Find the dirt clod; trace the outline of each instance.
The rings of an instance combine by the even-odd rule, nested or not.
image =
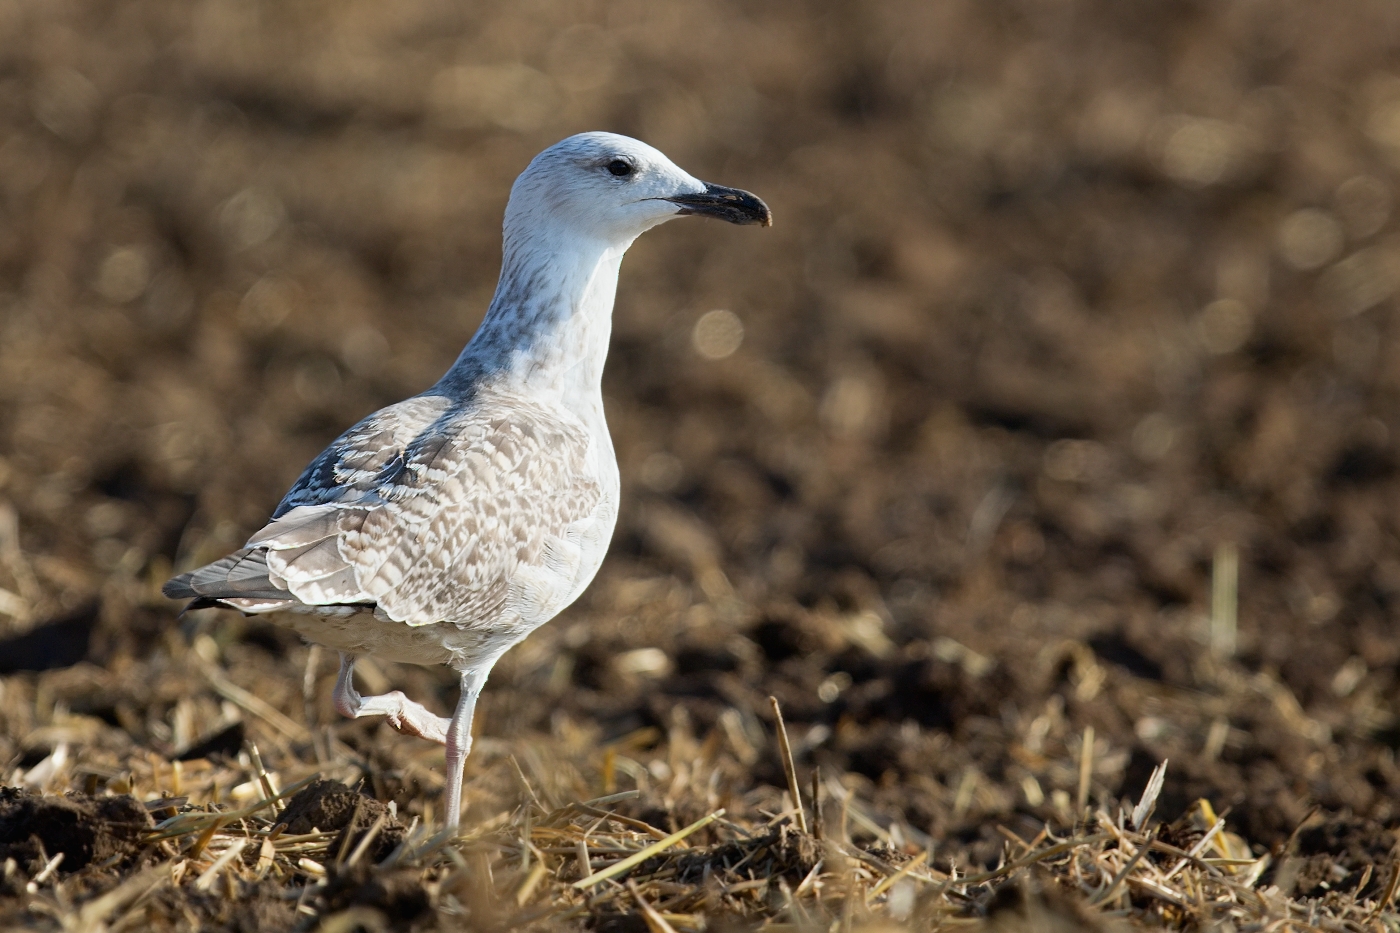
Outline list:
[[[340,831],[328,849],[336,857],[342,852],[350,854],[382,815],[384,822],[365,855],[372,862],[376,862],[387,856],[404,839],[406,829],[396,818],[391,817],[385,804],[362,794],[337,781],[323,779],[314,781],[291,798],[279,821],[287,834],[298,835],[319,830],[325,832]]]
[[[28,866],[61,853],[65,856],[58,870],[68,873],[117,857],[120,862],[130,862],[141,848],[141,833],[154,825],[146,808],[130,796],[93,796],[74,794],[63,797],[33,795],[19,788],[0,787],[0,862],[9,857]]]
[[[1373,868],[1368,888],[1383,887],[1385,882],[1383,867],[1388,865],[1396,845],[1395,831],[1370,820],[1360,820],[1341,814],[1333,814],[1317,825],[1306,827],[1298,833],[1296,858],[1294,887],[1298,894],[1322,896],[1328,889],[1348,892],[1357,887],[1366,868]],[[1285,869],[1281,866],[1276,875],[1284,875]]]
[[[405,871],[385,873],[375,870],[373,865],[361,861],[354,866],[338,871],[331,877],[323,897],[323,910],[330,914],[346,911],[364,912],[369,911],[393,918],[399,924],[409,923],[427,911],[432,905],[416,871]]]

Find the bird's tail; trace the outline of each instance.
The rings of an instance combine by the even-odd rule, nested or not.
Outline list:
[[[211,607],[222,604],[227,600],[285,601],[291,598],[287,590],[276,586],[270,579],[265,548],[245,548],[198,569],[176,576],[164,584],[161,591],[167,598],[193,600],[184,611]],[[243,609],[246,605],[235,604],[230,607]]]

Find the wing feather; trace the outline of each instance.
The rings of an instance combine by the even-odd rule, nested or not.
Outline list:
[[[529,596],[525,603],[547,605],[550,594],[533,592],[578,562],[569,527],[595,513],[603,494],[593,467],[589,433],[574,416],[520,397],[497,395],[454,407],[444,399],[423,396],[381,411],[348,430],[309,466],[278,507],[271,522],[250,539],[239,560],[254,562],[240,571],[230,557],[179,579],[198,578],[185,587],[204,597],[272,600],[291,597],[307,605],[374,604],[384,617],[417,626],[446,620],[469,626],[489,624],[505,610],[514,590]]]
[[[213,563],[174,578],[164,585],[162,592],[169,598],[216,599],[226,597],[240,597],[264,599],[286,598],[286,588],[279,588],[270,578],[265,551],[246,548],[235,552]]]

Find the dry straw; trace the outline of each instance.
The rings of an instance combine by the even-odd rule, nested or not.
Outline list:
[[[779,702],[775,697],[769,696],[769,700],[775,721],[779,749],[790,796],[796,815],[798,828],[805,834],[808,830],[807,822],[791,748]]]
[[[645,786],[650,770],[633,760],[637,745],[614,745],[616,780],[636,776],[639,787],[589,798],[578,789],[603,786],[603,749],[588,746],[552,765],[524,744],[480,763],[469,788],[483,804],[461,834],[415,817],[407,827],[381,811],[365,833],[339,840],[333,828],[297,834],[278,824],[278,806],[309,786],[319,771],[274,756],[275,771],[250,743],[240,762],[186,764],[179,780],[198,803],[165,797],[177,770],[157,758],[129,774],[133,792],[165,815],[143,838],[148,865],[103,884],[80,888],[66,880],[57,855],[32,870],[17,867],[26,916],[53,917],[54,928],[83,931],[173,928],[184,921],[164,907],[195,895],[228,905],[270,886],[306,929],[380,928],[385,914],[377,908],[337,900],[337,892],[375,876],[388,886],[417,886],[429,904],[454,924],[489,929],[589,929],[611,914],[634,913],[654,933],[699,933],[722,914],[770,931],[866,929],[896,924],[919,930],[973,929],[1003,886],[1058,889],[1079,903],[1078,910],[1170,929],[1394,930],[1400,919],[1392,905],[1400,882],[1400,863],[1379,868],[1382,885],[1366,874],[1351,893],[1303,898],[1276,885],[1269,853],[1254,853],[1205,800],[1164,826],[1157,813],[1167,774],[1165,761],[1152,773],[1135,804],[1088,806],[1096,736],[1086,728],[1078,749],[1064,748],[1057,767],[1079,779],[1080,816],[1068,822],[1046,822],[1031,840],[1000,826],[1006,846],[996,867],[972,871],[934,859],[928,839],[849,789],[850,776],[811,774],[816,819],[808,829],[782,712],[774,702],[775,746],[793,806],[771,787],[715,795],[715,788],[747,768],[723,750],[722,736],[703,743],[674,730],[668,742],[653,734],[652,761],[672,763],[664,790]],[[207,801],[210,788],[256,788],[258,799],[237,807]],[[338,743],[328,742],[334,755],[319,766],[349,779],[361,772]],[[820,838],[823,800],[839,800],[843,831]],[[656,825],[658,813],[691,815],[673,832]],[[390,853],[371,854],[390,830],[403,836]]]

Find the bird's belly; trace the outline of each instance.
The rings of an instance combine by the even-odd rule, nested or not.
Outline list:
[[[306,640],[337,650],[359,655],[368,655],[391,661],[429,666],[443,664],[457,667],[463,661],[497,653],[491,632],[464,628],[447,622],[416,626],[379,617],[369,610],[350,613],[311,610],[276,613],[271,620],[294,630]]]

